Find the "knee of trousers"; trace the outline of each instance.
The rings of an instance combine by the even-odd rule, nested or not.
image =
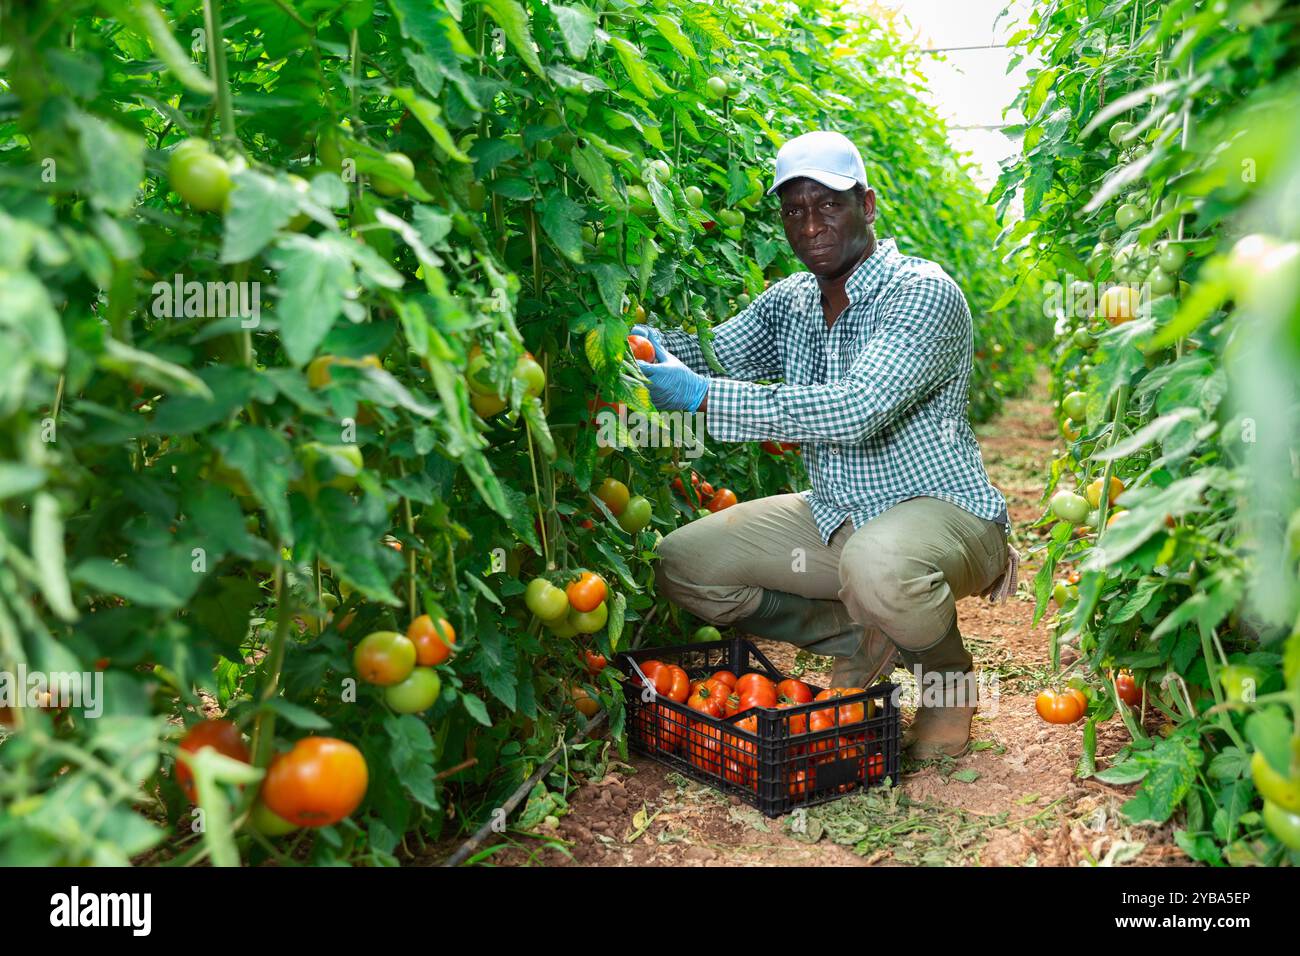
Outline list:
[[[700,618],[715,624],[731,624],[745,615],[747,605],[753,603],[753,587],[736,583],[701,583],[705,580],[717,580],[716,569],[701,568],[693,556],[697,551],[684,541],[678,530],[671,533],[659,542],[657,550],[659,557],[655,570],[657,593]]]
[[[877,543],[872,547],[846,549],[840,564],[841,598],[857,622],[878,627],[901,649],[920,649],[932,645],[951,625],[955,612],[955,602],[942,570],[931,563],[905,554],[887,544]]]

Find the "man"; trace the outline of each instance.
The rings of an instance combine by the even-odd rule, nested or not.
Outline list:
[[[972,359],[972,320],[961,289],[936,263],[900,254],[891,238],[876,242],[876,199],[857,148],[840,133],[818,130],[790,140],[778,151],[773,192],[778,192],[786,238],[807,270],[774,283],[747,308],[715,329],[714,349],[729,377],[712,377],[697,342],[686,332],[635,327],[656,346],[657,363],[640,363],[657,408],[705,412],[708,433],[717,441],[799,441],[812,491],[744,502],[680,528],[660,541],[657,576],[660,593],[707,621],[837,657],[831,681],[836,686],[867,686],[902,661],[916,672],[923,686],[942,690],[920,706],[902,741],[916,759],[966,753],[974,709],[972,662],[957,627],[955,601],[965,595],[1013,589],[1015,572],[1008,555],[1006,502],[988,480],[966,412]]]

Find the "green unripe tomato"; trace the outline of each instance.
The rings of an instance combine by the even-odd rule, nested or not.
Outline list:
[[[557,620],[552,622],[543,622],[548,630],[557,637],[566,639],[574,637],[579,633],[570,621],[567,614]]]
[[[717,218],[720,223],[726,227],[731,228],[742,226],[745,221],[745,213],[740,210],[725,209],[718,209]]]
[[[259,798],[254,803],[250,813],[249,822],[252,827],[264,836],[273,837],[283,836],[300,828],[296,825],[276,814],[266,806],[264,802]]]
[[[405,154],[398,152],[386,153],[384,159],[390,171],[377,171],[371,174],[371,182],[375,191],[382,195],[393,197],[405,195],[405,182],[414,178],[415,170],[412,161]]]
[[[524,355],[518,360],[513,374],[515,378],[523,382],[525,395],[534,397],[540,396],[546,385],[546,377],[543,368],[535,359],[528,355]]]
[[[1065,582],[1057,582],[1054,587],[1053,592],[1053,599],[1058,607],[1062,607],[1070,601],[1077,599],[1078,594],[1077,587],[1072,586]]]
[[[587,634],[595,633],[605,626],[608,618],[608,609],[606,601],[602,601],[595,609],[589,612],[583,612],[571,611],[568,618],[569,622],[578,633]]]
[[[191,208],[200,211],[215,211],[223,209],[233,184],[231,178],[229,165],[220,157],[201,146],[196,145],[174,151],[169,161],[169,179],[172,187]]]
[[[1126,230],[1141,220],[1142,216],[1142,212],[1139,207],[1131,203],[1124,203],[1116,209],[1115,218],[1115,223],[1120,230]]]
[[[1265,824],[1273,835],[1284,845],[1292,850],[1300,850],[1300,814],[1288,811],[1271,801],[1265,799],[1262,817]]]
[[[722,636],[718,628],[711,625],[704,625],[697,629],[694,633],[692,640],[697,643],[718,641],[722,640]]]
[[[710,77],[707,82],[706,86],[708,94],[713,99],[720,100],[724,98],[728,92],[727,82],[723,77],[714,75]]]
[[[479,353],[473,357],[470,361],[465,374],[467,384],[472,393],[480,395],[496,395],[496,389],[488,380],[487,370],[490,365],[490,360],[485,354]]]
[[[415,714],[425,711],[435,703],[441,691],[441,680],[433,667],[416,667],[406,679],[399,683],[386,688],[384,693],[385,701],[391,709],[400,714]]]
[[[525,604],[532,613],[544,622],[557,621],[567,615],[569,608],[568,598],[564,590],[557,587],[544,578],[538,577],[530,581],[525,590]]]
[[[648,164],[647,169],[648,174],[661,183],[667,182],[671,175],[671,167],[664,159],[656,159]]]
[[[1072,340],[1074,345],[1081,349],[1089,350],[1096,346],[1096,340],[1087,329],[1078,329],[1073,333]]]
[[[1066,395],[1062,402],[1062,409],[1068,418],[1081,422],[1086,416],[1087,400],[1087,393],[1080,391],[1073,391]]]
[[[685,188],[684,193],[686,199],[689,205],[693,208],[701,208],[704,201],[704,196],[703,192],[698,186],[690,185]]]
[[[653,200],[648,190],[642,185],[632,185],[627,188],[629,203],[631,211],[639,215],[644,215],[654,210]]]
[[[1099,239],[1108,242],[1113,242],[1120,234],[1119,230],[1115,225],[1111,224],[1103,227],[1099,233]]]
[[[752,303],[752,298],[746,293],[742,293],[737,297],[736,302],[738,308],[743,309],[748,307]]]
[[[1086,520],[1089,510],[1089,504],[1083,496],[1067,491],[1059,491],[1054,494],[1050,504],[1051,511],[1059,518],[1075,525],[1081,524]]]
[[[553,153],[554,149],[554,142],[548,138],[537,142],[534,147],[534,153],[537,158],[544,161],[549,159]]]
[[[1264,798],[1293,813],[1300,813],[1300,778],[1290,778],[1274,770],[1262,753],[1257,750],[1251,757],[1251,772],[1256,788]]]
[[[469,208],[474,211],[482,211],[486,204],[487,191],[484,184],[478,181],[469,183],[467,191],[467,203]]]
[[[1134,124],[1127,121],[1120,121],[1111,125],[1109,132],[1109,138],[1114,146],[1120,147],[1124,139],[1133,128]]]
[[[1158,249],[1158,264],[1161,269],[1170,274],[1175,274],[1180,271],[1185,263],[1187,255],[1184,246],[1168,242],[1162,242]]]
[[[1159,295],[1171,293],[1178,283],[1175,277],[1157,266],[1148,274],[1147,279],[1153,293]]]
[[[586,244],[591,245],[595,245],[597,238],[596,231],[590,226],[584,225],[581,230],[582,241]]]
[[[652,512],[651,504],[644,496],[636,495],[631,498],[617,519],[622,530],[635,535],[649,524]]]

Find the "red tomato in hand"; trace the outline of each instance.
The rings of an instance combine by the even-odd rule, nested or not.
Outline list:
[[[628,335],[628,342],[635,359],[649,363],[656,363],[656,352],[651,341],[641,335]]]

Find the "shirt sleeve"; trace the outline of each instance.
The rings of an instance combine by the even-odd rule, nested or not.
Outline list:
[[[842,380],[820,385],[761,385],[724,379],[711,379],[707,395],[707,427],[711,436],[720,441],[782,440],[852,444],[862,443],[957,372],[968,358],[972,333],[971,316],[959,287],[946,275],[929,275],[916,279],[900,290],[886,307],[878,327]]]
[[[750,381],[779,378],[784,373],[776,343],[776,318],[792,291],[787,284],[777,283],[767,289],[742,311],[714,328],[712,342],[716,358],[731,379]],[[715,374],[708,365],[695,335],[681,330],[659,330],[665,348],[695,372],[715,380]]]

